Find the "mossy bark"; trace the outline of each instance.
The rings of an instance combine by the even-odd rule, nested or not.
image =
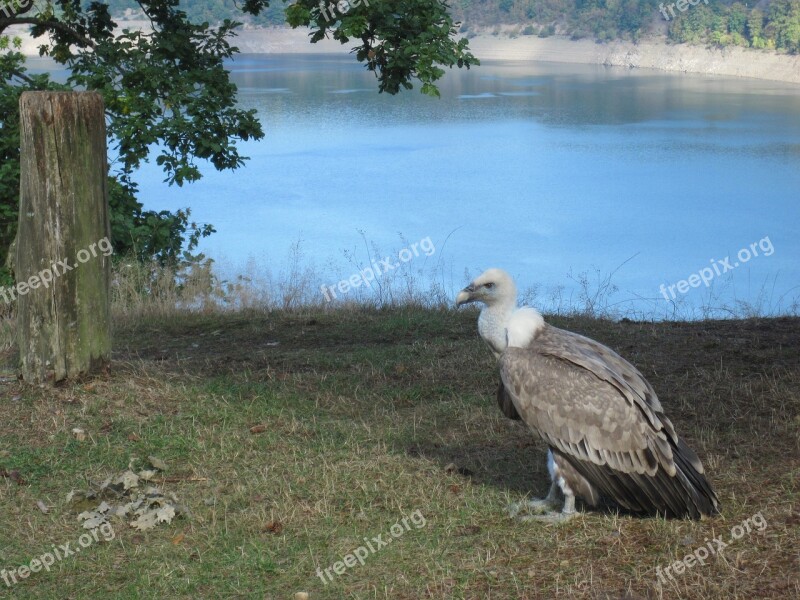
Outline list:
[[[105,364],[110,357],[110,311],[109,307],[110,259],[98,246],[110,249],[110,231],[106,185],[107,166],[104,106],[101,96],[94,92],[25,92],[20,97],[21,125],[21,180],[19,222],[15,265],[18,305],[18,330],[22,377],[31,383],[56,382],[88,375]]]

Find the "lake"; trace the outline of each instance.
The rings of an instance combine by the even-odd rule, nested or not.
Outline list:
[[[224,276],[252,270],[286,275],[294,261],[313,266],[314,273],[333,285],[385,255],[422,278],[433,277],[446,294],[453,294],[483,269],[494,266],[509,270],[536,305],[554,310],[584,306],[593,295],[596,308],[633,316],[662,317],[794,312],[800,289],[800,86],[772,82],[556,63],[486,62],[476,69],[449,72],[440,86],[442,99],[423,97],[416,89],[396,96],[378,94],[375,78],[347,55],[242,55],[230,64],[243,107],[257,108],[267,134],[263,141],[240,145],[249,162],[237,172],[219,173],[207,167],[203,181],[180,188],[164,186],[162,173],[151,163],[138,172],[145,207],[160,210],[190,206],[197,222],[213,223],[218,232],[203,242],[201,250],[216,259]],[[408,252],[411,245],[427,239],[434,252]]]

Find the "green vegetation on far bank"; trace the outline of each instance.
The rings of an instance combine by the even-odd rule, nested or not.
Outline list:
[[[779,49],[794,53],[800,52],[800,0],[777,0],[745,4],[728,0],[704,0],[695,5],[685,2],[644,0],[455,0],[453,8],[455,17],[463,21],[463,30],[502,24],[520,24],[520,34],[546,36],[556,33],[566,34],[576,38],[590,38],[602,41],[617,39],[637,40],[644,35],[655,32],[665,32],[671,41],[698,44],[710,43],[720,46],[736,45],[745,47]]]
[[[776,0],[747,3],[729,0],[692,0],[698,3],[654,0],[452,0],[448,3],[453,17],[462,22],[462,32],[468,35],[472,32],[503,25],[519,26],[512,34],[547,36],[558,33],[571,36],[576,39],[589,38],[604,41],[616,39],[635,40],[651,32],[665,32],[671,41],[697,44],[709,43],[721,46],[733,45],[761,49],[775,49],[795,53],[800,52],[800,0]],[[214,22],[241,16],[232,0],[208,0],[188,3],[183,7],[193,20]],[[285,3],[274,2],[259,16],[246,18],[253,26],[283,25]],[[134,0],[111,0],[110,5],[114,14],[119,15],[126,9],[134,10],[138,7]],[[393,0],[370,0],[370,5]]]

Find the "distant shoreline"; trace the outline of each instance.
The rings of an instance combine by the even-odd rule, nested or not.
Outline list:
[[[470,40],[470,46],[476,57],[488,59],[525,60],[591,64],[632,68],[642,68],[676,72],[751,78],[800,84],[800,55],[790,55],[738,47],[717,48],[682,44],[669,44],[662,38],[641,41],[637,43],[621,41],[598,43],[591,40],[574,41],[560,36],[545,38],[526,36],[514,39],[487,35],[478,35]]]
[[[469,40],[472,53],[480,59],[558,62],[655,69],[666,71],[752,78],[800,84],[800,56],[736,47],[718,48],[666,43],[664,38],[653,38],[636,43],[621,41],[598,43],[591,40],[574,40],[561,36],[542,38],[531,36],[512,37],[482,33]],[[328,39],[315,44],[310,44],[308,30],[273,27],[240,29],[233,43],[242,53],[267,54],[285,53],[292,54],[349,54],[351,44],[341,45],[336,41]],[[15,33],[23,38],[22,52],[31,56],[38,56],[37,44],[21,29],[16,29]],[[120,22],[120,27],[144,27],[144,22]]]

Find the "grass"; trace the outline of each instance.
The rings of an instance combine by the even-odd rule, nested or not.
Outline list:
[[[1,344],[8,367],[1,389],[0,484],[0,569],[17,567],[61,544],[76,544],[82,530],[66,494],[124,470],[132,457],[158,456],[168,464],[163,490],[175,493],[191,515],[142,533],[115,520],[113,541],[99,541],[8,589],[0,579],[0,598],[292,598],[299,591],[313,599],[574,598],[792,598],[800,594],[800,318],[653,323],[557,317],[550,322],[601,340],[632,360],[653,383],[678,430],[702,458],[723,504],[722,517],[695,522],[588,512],[561,526],[516,522],[503,515],[506,504],[548,489],[543,447],[522,424],[504,419],[495,405],[496,367],[476,332],[476,312],[417,307],[351,308],[150,313],[116,317],[113,362],[104,376],[51,389],[22,385],[13,376],[14,345]],[[719,535],[730,539],[732,528],[760,511],[768,526],[731,543],[724,553],[660,585],[655,573]],[[425,520],[325,585],[315,572],[329,567],[417,510]],[[88,437],[80,443],[70,431],[83,427]],[[47,515],[36,506],[39,500],[50,506]]]

